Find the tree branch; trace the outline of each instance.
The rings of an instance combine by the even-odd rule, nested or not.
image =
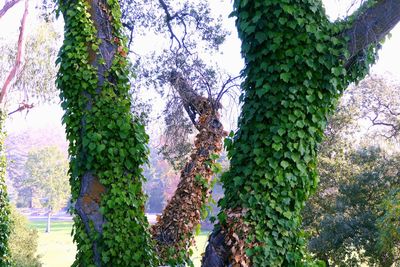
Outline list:
[[[21,103],[20,103],[19,107],[13,111],[9,113],[8,112],[8,116],[9,116],[17,112],[20,112],[26,109],[27,111],[27,112],[35,106],[33,104],[29,104],[24,101]]]
[[[400,20],[400,0],[378,0],[376,4],[362,12],[354,21],[352,27],[346,30],[343,34],[344,36],[349,38],[348,45],[350,56],[346,64],[346,67],[359,52],[365,49],[372,44],[376,44],[382,40],[396,25]]]
[[[0,11],[0,19],[6,14],[8,10],[14,6],[16,4],[20,2],[20,0],[12,0],[10,1],[6,1],[6,2],[3,7]]]
[[[23,15],[21,22],[20,31],[18,42],[18,45],[16,59],[13,67],[9,73],[3,86],[0,93],[0,103],[3,103],[7,93],[8,88],[20,69],[23,56],[25,48],[25,28],[26,18],[28,14],[29,5],[29,0],[25,0],[25,7]]]

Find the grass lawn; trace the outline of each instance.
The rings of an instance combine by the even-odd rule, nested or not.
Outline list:
[[[73,263],[75,256],[76,248],[72,241],[71,232],[72,226],[72,222],[64,222],[54,221],[51,225],[51,233],[45,233],[46,225],[46,221],[35,221],[30,223],[32,227],[38,230],[39,235],[38,246],[38,254],[41,255],[41,260],[44,267],[69,267]],[[192,259],[196,267],[200,267],[201,255],[204,252],[207,240],[208,234],[209,233],[203,232],[198,236],[196,238],[196,245]]]

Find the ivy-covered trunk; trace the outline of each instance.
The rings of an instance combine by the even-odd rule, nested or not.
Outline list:
[[[146,162],[148,151],[146,144],[148,139],[143,126],[130,112],[129,77],[126,42],[121,32],[120,10],[118,0],[79,0],[73,1],[59,0],[59,10],[63,15],[65,23],[64,43],[59,54],[58,61],[60,68],[56,82],[61,92],[60,96],[65,113],[63,118],[69,143],[70,167],[70,179],[74,219],[74,238],[78,250],[74,266],[157,266],[157,261],[153,251],[153,243],[150,235],[148,223],[144,213],[145,196],[142,190],[143,179],[141,165]]]
[[[0,110],[0,267],[4,267],[11,266],[11,262],[10,251],[8,245],[8,241],[11,231],[10,227],[11,223],[10,214],[10,206],[7,192],[7,188],[5,180],[6,178],[6,162],[5,149],[4,145],[5,137],[4,125],[6,116],[4,110]]]
[[[226,133],[223,128],[218,110],[220,105],[207,98],[201,96],[196,93],[185,79],[179,73],[173,73],[171,80],[171,84],[178,93],[188,114],[191,118],[194,125],[199,132],[196,136],[194,145],[194,149],[181,172],[180,181],[174,195],[167,205],[157,222],[152,228],[152,235],[156,242],[156,250],[161,260],[161,263],[169,266],[176,266],[190,263],[191,248],[194,244],[195,229],[200,226],[201,219],[204,212],[209,201],[212,184],[212,176],[220,169],[216,161],[222,149],[222,141]]]
[[[230,170],[221,177],[226,194],[220,203],[222,210],[218,217],[219,223],[211,235],[202,266],[212,267],[234,265],[232,266],[297,266],[312,265],[305,248],[306,241],[300,229],[301,223],[300,213],[306,200],[315,189],[318,183],[316,168],[316,154],[318,146],[322,139],[327,119],[334,110],[338,99],[348,84],[362,78],[368,71],[369,65],[374,61],[377,43],[371,41],[365,43],[361,50],[351,50],[351,36],[361,37],[360,27],[350,28],[359,22],[357,15],[344,22],[331,23],[325,14],[321,1],[309,0],[304,1],[294,0],[281,1],[267,0],[235,0],[233,14],[237,17],[236,24],[239,36],[242,41],[242,55],[245,60],[243,91],[241,97],[243,105],[237,131],[233,139],[227,141],[228,155],[231,161]],[[371,1],[361,11],[370,11]],[[397,17],[397,22],[400,16],[393,13],[392,18]],[[363,17],[365,21],[376,16]],[[397,9],[400,4],[393,4]],[[391,1],[377,1],[381,3]]]

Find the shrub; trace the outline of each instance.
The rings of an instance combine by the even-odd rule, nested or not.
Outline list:
[[[17,210],[13,207],[11,211],[11,218],[12,222],[11,227],[11,234],[9,244],[13,265],[13,266],[18,267],[37,267],[42,266],[38,256],[36,256],[36,253],[38,245],[38,234],[36,230],[29,228],[28,221],[23,215],[19,214]]]

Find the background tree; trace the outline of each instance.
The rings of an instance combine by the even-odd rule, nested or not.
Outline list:
[[[393,262],[386,257],[382,257],[377,249],[379,236],[378,222],[382,216],[381,205],[393,187],[399,183],[399,175],[398,154],[387,158],[387,152],[375,147],[366,147],[346,152],[350,176],[341,176],[341,181],[336,180],[337,186],[324,191],[319,191],[320,197],[328,196],[332,201],[327,205],[314,210],[306,209],[310,213],[320,213],[321,219],[310,240],[309,247],[318,257],[335,266],[360,266],[367,261],[371,265],[392,266]],[[326,177],[321,176],[321,183],[325,182]],[[336,169],[331,171],[338,172]]]
[[[141,10],[136,8],[130,12],[125,11],[133,6],[123,3],[123,23],[132,41],[137,38],[133,33],[142,32],[145,25],[146,32],[153,28],[156,35],[170,40],[167,47],[161,51],[154,51],[149,58],[140,57],[138,65],[138,78],[134,86],[140,90],[142,83],[155,88],[167,102],[164,112],[165,129],[162,141],[161,154],[177,168],[181,170],[181,178],[174,195],[168,203],[157,223],[152,228],[153,237],[156,241],[156,249],[162,264],[176,264],[190,263],[190,248],[193,244],[195,231],[201,220],[201,211],[210,197],[212,173],[219,168],[215,164],[216,155],[220,153],[222,146],[222,139],[225,134],[220,119],[221,100],[222,96],[235,86],[235,78],[223,74],[214,63],[204,63],[208,61],[203,55],[205,51],[210,57],[218,52],[218,48],[223,42],[227,33],[223,30],[220,19],[213,17],[208,2],[200,3],[193,1],[176,2],[158,1],[158,5],[153,6],[146,14],[140,15]],[[197,132],[194,142],[189,137]],[[143,18],[149,19],[146,23],[142,23]],[[134,2],[133,7],[142,5]],[[180,219],[176,219],[176,214],[180,214]]]
[[[0,93],[0,165],[0,235],[0,266],[6,266],[10,264],[10,258],[8,246],[8,240],[10,233],[10,207],[9,209],[7,190],[5,182],[6,166],[6,162],[4,146],[4,141],[5,135],[3,127],[6,116],[6,112],[4,109],[4,104],[6,95],[11,82],[12,82],[20,68],[21,64],[22,56],[24,50],[25,34],[25,24],[28,13],[28,0],[26,0],[24,11],[21,22],[20,32],[18,41],[18,45],[15,62],[3,84]],[[12,1],[14,2],[9,2],[1,9],[0,13],[1,17],[18,1]]]
[[[337,100],[349,84],[363,78],[374,61],[379,43],[399,20],[400,3],[396,1],[369,1],[345,21],[329,22],[321,1],[303,1],[300,6],[297,1],[244,1],[234,1],[234,13],[239,36],[242,41],[242,54],[245,59],[245,68],[242,73],[245,80],[242,85],[242,97],[243,105],[239,123],[239,129],[232,140],[227,142],[231,166],[229,171],[222,176],[226,196],[219,202],[223,210],[219,216],[219,224],[211,236],[203,262],[203,266],[224,266],[232,263],[241,266],[286,266],[305,265],[308,261],[304,246],[305,242],[299,229],[301,220],[300,213],[307,199],[317,186],[316,159],[317,148],[322,139],[328,116],[335,111]]]
[[[398,120],[398,115],[394,112],[397,99],[392,97],[398,93],[398,86],[388,77],[382,77],[374,75],[365,79],[356,86],[353,86],[346,91],[334,116],[330,118],[328,126],[325,132],[325,139],[318,151],[318,171],[320,178],[320,185],[316,194],[310,198],[303,213],[303,225],[311,237],[308,247],[329,265],[359,265],[363,262],[367,262],[371,265],[389,266],[393,264],[392,252],[396,250],[396,241],[385,240],[390,244],[385,248],[389,250],[385,252],[377,250],[380,238],[380,230],[382,218],[382,204],[391,200],[386,199],[390,191],[397,187],[399,170],[398,159],[399,153],[395,146],[397,136],[392,136],[394,128],[385,126]],[[389,229],[395,227],[392,222],[386,221]],[[378,117],[382,125],[376,125]],[[385,138],[376,138],[383,135]]]
[[[5,143],[6,147],[7,165],[7,176],[14,189],[15,194],[10,196],[12,202],[19,208],[24,207],[32,208],[31,202],[32,198],[31,193],[31,188],[26,186],[25,182],[29,177],[25,168],[28,155],[30,151],[43,149],[50,146],[57,147],[60,152],[61,150],[66,161],[67,145],[63,128],[54,127],[54,128],[47,127],[46,129],[38,129],[34,130],[30,129],[22,132],[13,132],[8,134]]]
[[[47,80],[49,76],[54,75],[54,71],[49,73],[48,61],[53,59],[55,49],[45,45],[52,43],[48,41],[44,41],[43,33],[37,42],[30,42],[29,45],[32,45],[32,52],[26,58],[24,53],[26,38],[26,34],[25,29],[29,6],[26,0],[19,30],[19,35],[17,45],[1,44],[1,49],[3,52],[1,56],[2,67],[0,71],[0,79],[2,82],[2,86],[0,94],[1,114],[1,120],[5,121],[7,112],[7,95],[12,92],[13,97],[21,102],[17,109],[13,110],[11,113],[34,107],[26,101],[33,96],[37,97],[42,92],[42,96],[50,92],[54,86],[45,86],[52,83],[43,84]],[[2,229],[0,240],[0,264],[10,264],[5,261],[10,257],[6,257],[7,237],[9,232],[8,228],[9,220],[5,218],[9,212],[6,206],[0,208],[2,214],[0,217],[0,224]],[[0,193],[0,197],[3,205],[7,205],[7,200],[6,190],[4,182],[4,177],[0,177],[0,182],[2,189]],[[0,11],[0,18],[12,7],[20,1],[6,1],[3,7]],[[42,61],[33,62],[33,58],[39,54],[42,54]],[[19,97],[15,96],[17,91],[20,95]],[[44,44],[36,45],[41,42]],[[54,34],[50,36],[54,37]]]
[[[399,191],[397,185],[397,189],[392,190],[391,194],[384,200],[381,206],[384,212],[377,225],[379,230],[379,234],[377,247],[380,258],[382,262],[386,265],[395,263],[393,265],[399,264],[400,260],[400,236],[399,229],[400,227],[398,219],[400,215],[400,196]]]
[[[38,150],[31,150],[28,154],[27,160],[25,165],[27,178],[23,183],[27,187],[32,191],[32,197],[35,197],[39,199],[43,207],[47,208],[48,212],[48,220],[46,232],[50,232],[50,218],[53,213],[57,212],[62,208],[66,207],[67,202],[70,197],[70,189],[68,183],[68,163],[66,155],[61,152],[57,147],[46,147]]]
[[[37,254],[38,240],[38,235],[37,231],[31,228],[27,219],[23,215],[19,214],[17,210],[13,207],[11,210],[11,219],[12,223],[11,228],[12,229],[9,240],[9,244],[11,257],[13,263],[14,264],[10,266],[27,267],[38,267],[42,266],[39,258]]]

